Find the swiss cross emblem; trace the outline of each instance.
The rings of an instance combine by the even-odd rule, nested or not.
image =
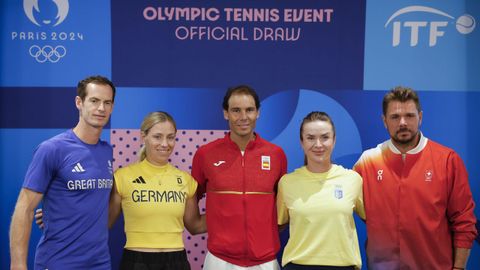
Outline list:
[[[425,173],[425,181],[429,182],[432,181],[433,175],[433,171],[431,170],[426,170]]]

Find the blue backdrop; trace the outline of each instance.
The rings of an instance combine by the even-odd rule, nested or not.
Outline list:
[[[228,128],[222,114],[221,103],[226,88],[238,84],[251,84],[259,93],[263,104],[257,130],[262,136],[283,147],[288,157],[290,171],[302,165],[303,157],[298,140],[298,130],[301,117],[313,110],[322,110],[331,114],[337,127],[337,140],[334,159],[338,163],[350,168],[364,149],[373,147],[389,137],[381,121],[381,100],[387,90],[397,85],[406,85],[418,90],[424,110],[422,130],[426,136],[456,150],[464,160],[470,175],[470,183],[477,206],[480,202],[480,156],[480,127],[476,124],[480,115],[480,34],[475,21],[480,18],[480,2],[475,0],[401,1],[362,0],[286,1],[210,1],[207,5],[199,1],[96,0],[71,1],[65,0],[1,0],[0,5],[0,219],[0,269],[9,268],[8,229],[13,208],[34,148],[42,141],[75,125],[79,116],[74,106],[75,84],[88,75],[99,74],[112,78],[118,89],[113,116],[102,138],[109,140],[109,128],[137,128],[145,115],[153,110],[165,110],[172,113],[180,129],[199,129],[222,130]],[[480,269],[480,247],[476,242],[471,254],[468,269]],[[31,267],[40,231],[34,227],[30,244],[29,262]],[[121,243],[115,240],[110,242],[115,267],[120,257]],[[358,221],[361,243],[366,239],[364,224]],[[111,233],[116,240],[122,233],[122,227],[116,227]]]

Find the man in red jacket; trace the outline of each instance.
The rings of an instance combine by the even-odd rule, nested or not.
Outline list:
[[[203,269],[248,269],[269,270],[280,269],[275,258],[280,246],[278,233],[275,200],[277,184],[282,175],[286,174],[287,166],[286,156],[281,148],[261,138],[254,130],[259,113],[260,102],[258,96],[254,90],[248,86],[243,85],[228,89],[223,101],[224,117],[229,123],[230,132],[223,138],[212,142],[199,148],[194,157],[192,167],[192,175],[199,183],[198,193],[200,197],[206,192],[206,209],[208,232],[208,240],[207,245],[209,252],[206,257]]]
[[[459,155],[452,150],[428,139],[419,130],[422,119],[422,111],[417,94],[411,88],[397,87],[385,95],[383,102],[383,122],[390,135],[390,140],[364,152],[354,168],[363,178],[364,199],[368,240],[367,253],[369,269],[465,269],[472,244],[477,234],[475,226],[474,203],[470,189],[466,169]]]

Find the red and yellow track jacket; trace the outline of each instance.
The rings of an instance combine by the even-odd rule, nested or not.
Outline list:
[[[257,134],[255,139],[247,145],[243,155],[238,147],[230,138],[230,133],[223,138],[212,142],[199,148],[194,157],[192,167],[192,176],[199,182],[198,195],[202,196],[206,191],[206,209],[208,232],[207,248],[212,254],[230,263],[241,266],[251,266],[261,264],[275,259],[280,246],[277,223],[277,216],[275,202],[277,182],[287,171],[286,156],[281,148],[263,139]]]

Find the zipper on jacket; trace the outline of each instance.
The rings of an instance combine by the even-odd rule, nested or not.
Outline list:
[[[245,239],[244,260],[247,261],[248,259],[248,237],[247,214],[246,195],[246,179],[245,164],[246,148],[242,156],[242,164],[243,178],[242,176],[243,182],[243,194],[242,194],[244,213],[244,231]]]

